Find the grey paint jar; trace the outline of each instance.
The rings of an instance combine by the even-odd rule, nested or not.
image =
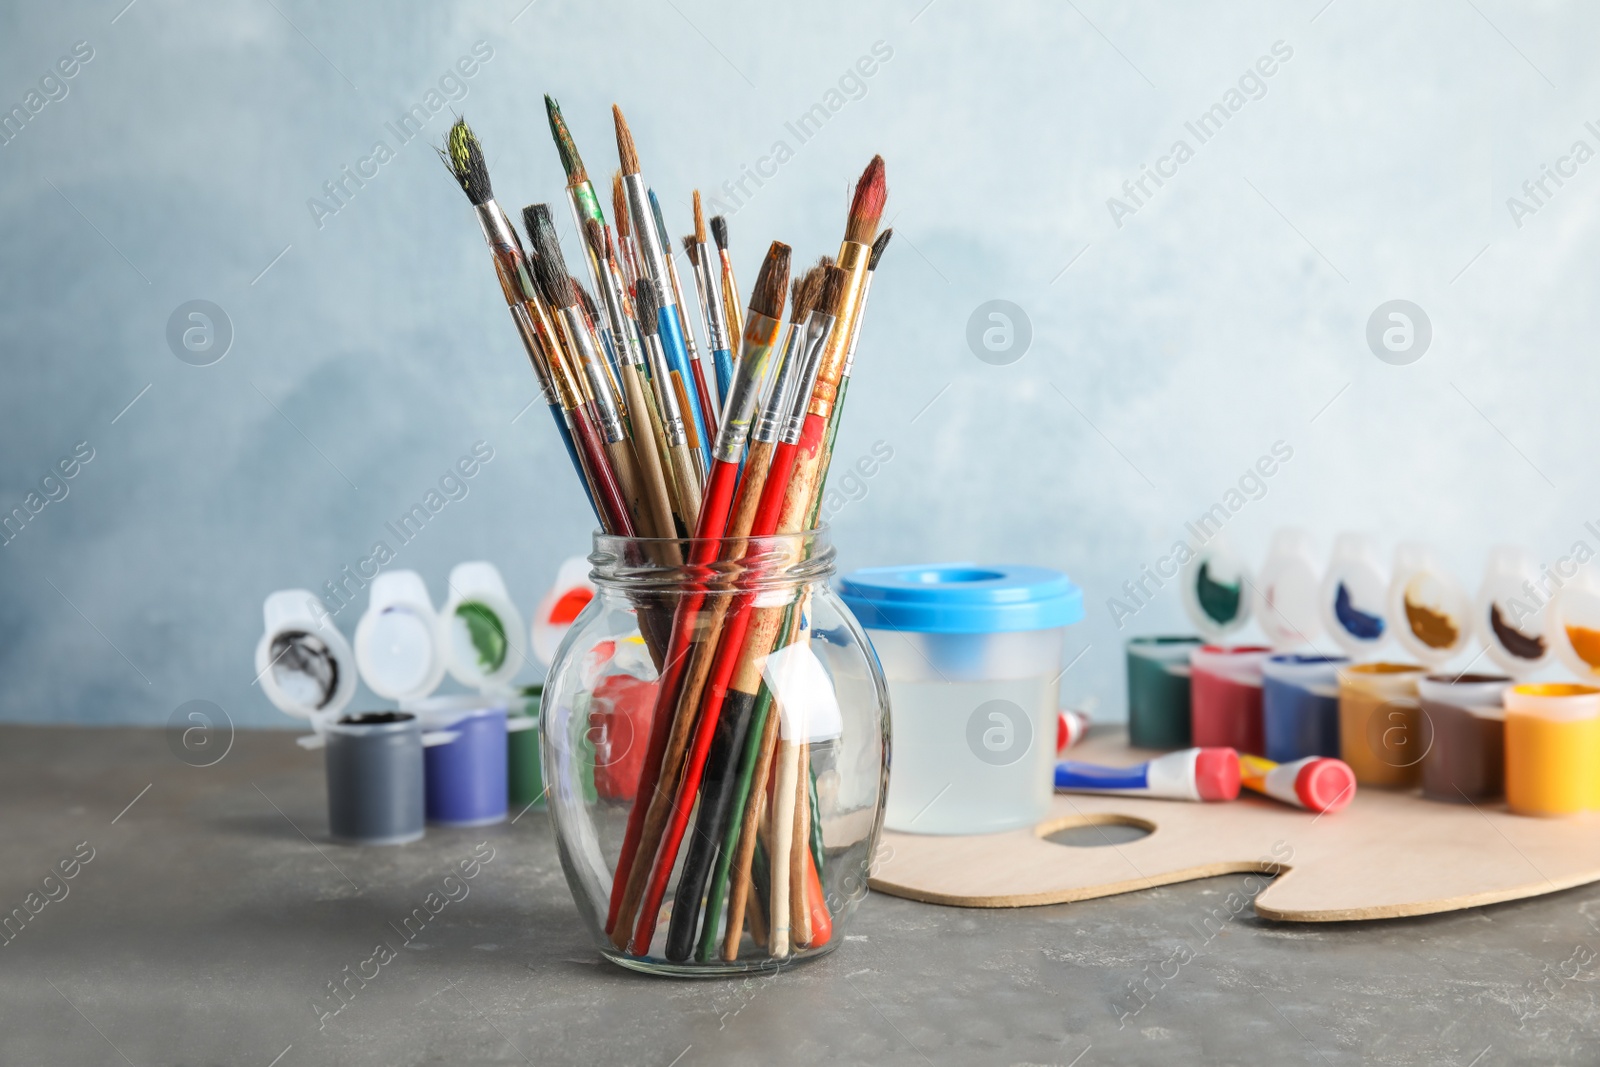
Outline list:
[[[417,716],[404,712],[383,711],[344,715],[325,726],[325,758],[330,836],[340,843],[377,845],[402,844],[420,839],[424,832],[424,765],[421,723]]]

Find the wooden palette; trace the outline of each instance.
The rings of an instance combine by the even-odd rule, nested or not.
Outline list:
[[[1530,897],[1600,880],[1600,816],[1542,819],[1510,815],[1502,803],[1475,806],[1427,801],[1416,794],[1363,789],[1345,810],[1320,816],[1244,792],[1236,802],[1213,804],[1057,793],[1049,818],[1032,829],[980,836],[915,835],[886,831],[871,886],[878,891],[926,902],[967,907],[1016,907],[1076,901],[1228,873],[1270,871],[1274,861],[1284,868],[1253,900],[1257,914],[1272,920],[1314,922],[1391,918],[1440,912]],[[1139,840],[1102,847],[1077,847],[1049,842],[1044,837],[1072,826],[1134,825],[1151,831]],[[1129,748],[1121,730],[1095,734],[1070,751],[1074,759],[1113,765],[1135,764],[1154,754]]]

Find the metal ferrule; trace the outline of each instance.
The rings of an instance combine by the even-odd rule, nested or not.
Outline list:
[[[753,432],[753,440],[770,443],[778,440],[792,401],[795,378],[801,359],[796,355],[805,333],[805,324],[790,322],[785,332],[779,354],[773,362],[770,383],[764,392],[765,399]],[[741,354],[741,371],[744,358]]]
[[[587,392],[594,402],[600,430],[607,443],[614,443],[625,439],[625,430],[598,345],[579,304],[559,309],[558,316],[568,348],[580,366],[588,387]]]
[[[643,365],[644,359],[635,324],[627,309],[626,294],[620,278],[608,260],[599,260],[596,265],[601,277],[598,285],[613,341],[616,356],[620,364],[637,368]]]
[[[840,327],[829,334],[818,371],[816,385],[808,410],[825,420],[829,418],[835,404],[853,329],[867,275],[871,248],[858,242],[844,241],[834,264],[847,272],[849,279],[837,318]]]
[[[508,306],[516,304],[526,299],[533,291],[533,284],[521,242],[514,227],[496,202],[492,199],[474,207],[483,235],[494,256],[497,274]]]
[[[662,247],[665,251],[665,262],[675,300],[675,312],[690,364],[694,365],[698,359],[698,350],[695,337],[686,314],[684,295],[676,265],[676,258],[672,251],[672,244],[664,223],[658,199],[651,190],[648,195],[655,232]]]
[[[869,270],[863,283],[851,331],[847,353],[842,373],[842,379],[848,379],[851,375],[864,316],[864,311],[870,292],[875,272]]]
[[[603,288],[600,264],[587,239],[586,220],[593,219],[604,225],[605,220],[591,183],[587,182],[567,187],[567,196],[591,281],[596,290]]]
[[[731,350],[729,339],[728,323],[720,280],[720,270],[713,275],[710,246],[704,242],[698,242],[696,260],[694,264],[697,291],[706,322],[708,345],[711,350]]]
[[[538,380],[542,397],[547,404],[558,403],[556,390],[537,329],[525,305],[517,302],[509,307],[514,321]]]
[[[569,411],[579,406],[585,399],[581,382],[574,373],[560,334],[550,317],[548,309],[541,298],[535,295],[519,304],[533,324],[556,390],[556,396],[561,407]]]
[[[675,290],[672,286],[663,244],[650,207],[647,187],[640,174],[623,175],[623,183],[635,240],[645,275],[657,284],[661,296],[662,306],[675,302]]]
[[[805,327],[805,337],[801,352],[797,354],[800,362],[793,393],[789,400],[788,411],[778,440],[788,444],[799,443],[804,423],[827,347],[827,342],[834,331],[835,317],[824,312],[813,311],[808,317]]]
[[[730,391],[714,452],[715,460],[734,464],[739,461],[750,433],[751,423],[762,395],[774,349],[773,340],[777,337],[778,321],[764,316],[758,317],[771,325],[770,331],[762,324],[754,324],[760,332],[755,342],[747,335],[739,370],[730,384]],[[765,343],[761,342],[760,335],[765,335]]]
[[[662,421],[663,435],[669,448],[687,444],[688,437],[664,351],[657,335],[645,334],[640,339],[650,371],[651,385]]]

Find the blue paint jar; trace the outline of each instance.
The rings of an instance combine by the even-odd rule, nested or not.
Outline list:
[[[432,697],[408,703],[404,709],[420,715],[426,730],[424,737],[425,796],[427,821],[439,825],[472,826],[496,823],[506,819],[508,798],[507,700],[479,695]]]
[[[1340,753],[1338,670],[1350,662],[1347,657],[1289,653],[1272,656],[1264,663],[1263,710],[1264,755],[1277,763],[1290,762],[1311,756],[1338,758]]]

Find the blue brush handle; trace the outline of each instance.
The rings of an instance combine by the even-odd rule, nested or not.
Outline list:
[[[1068,790],[1119,791],[1141,790],[1148,788],[1148,764],[1142,764],[1131,767],[1117,768],[1076,761],[1059,761],[1055,769],[1055,788]]]
[[[583,485],[586,495],[597,518],[603,525],[603,518],[589,488],[588,478],[584,476],[584,469],[581,463],[562,409],[558,403],[551,403],[549,407],[574,469],[579,475],[579,481]]]
[[[714,349],[713,356],[719,401],[725,407],[730,388],[733,375],[732,352],[727,349]]]
[[[707,424],[699,402],[695,380],[689,362],[685,341],[680,327],[676,305],[663,305],[658,314],[658,326],[665,356],[671,369],[681,377],[690,414],[693,418],[706,470],[711,468],[711,441],[706,429]]]

